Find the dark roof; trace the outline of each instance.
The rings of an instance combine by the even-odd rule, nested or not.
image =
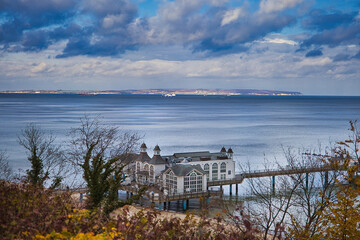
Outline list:
[[[225,153],[226,153],[226,150],[224,146],[222,147],[220,152]]]
[[[157,144],[154,149],[154,151],[160,151],[160,148]]]
[[[147,162],[151,160],[151,159],[146,152],[142,152],[138,155],[140,156],[136,159],[136,161],[140,161],[145,162],[143,161]]]
[[[179,164],[170,168],[174,173],[177,176],[185,176],[191,172],[191,171],[195,169],[204,175],[205,174],[206,174],[203,169],[202,169],[200,165],[195,165],[183,164]]]
[[[210,153],[209,151],[203,151],[201,152],[194,152],[178,153],[174,153],[173,156],[177,158],[182,157],[207,157],[211,154]]]
[[[227,152],[228,153],[233,153],[233,151],[230,147]]]
[[[147,148],[146,144],[144,143],[142,143],[141,148]]]
[[[149,164],[158,165],[163,164],[167,164],[167,162],[159,155],[154,155],[153,157],[149,162]]]

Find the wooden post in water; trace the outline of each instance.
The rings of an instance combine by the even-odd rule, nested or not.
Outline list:
[[[272,176],[272,192],[275,196],[275,176]]]
[[[235,184],[236,188],[236,194],[238,197],[238,184]]]
[[[230,192],[230,196],[232,196],[232,184],[229,185]]]
[[[325,180],[324,178],[325,182],[325,186],[327,186],[329,182],[329,173],[327,170],[325,173]]]

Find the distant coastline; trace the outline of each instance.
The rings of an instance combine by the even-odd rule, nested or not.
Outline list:
[[[255,95],[264,96],[299,96],[303,94],[299,92],[286,91],[270,90],[244,89],[143,89],[141,90],[81,90],[14,90],[0,91],[0,93],[19,94],[68,94],[91,95],[107,94],[120,95],[161,95],[165,96],[172,95],[170,96],[183,95],[191,95],[206,96],[210,95],[227,96],[237,96],[241,95],[243,96],[250,95],[257,96]]]

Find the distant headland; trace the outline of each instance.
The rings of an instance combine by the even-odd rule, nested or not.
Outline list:
[[[214,95],[227,96],[250,95],[285,96],[298,96],[303,94],[299,92],[286,91],[270,90],[244,89],[143,89],[141,90],[28,90],[0,91],[0,93],[38,94],[69,94],[92,95],[106,94],[129,95],[159,95],[168,96],[172,97],[178,95],[198,95],[203,96]]]

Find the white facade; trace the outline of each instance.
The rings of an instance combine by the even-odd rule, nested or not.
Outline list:
[[[230,180],[235,178],[235,163],[233,160],[233,153],[231,147],[226,153],[226,149],[222,147],[221,152],[211,153],[207,151],[199,152],[175,153],[172,155],[161,157],[160,153],[160,149],[158,145],[154,148],[154,154],[151,159],[148,155],[145,143],[143,143],[141,149],[140,154],[136,161],[136,181],[140,184],[158,184],[166,190],[168,194],[182,194],[186,193],[207,191],[207,183],[213,181]]]
[[[235,178],[235,162],[231,159],[224,159],[220,160],[215,160],[199,161],[195,161],[187,163],[180,163],[178,164],[183,164],[200,165],[202,169],[206,172],[208,181],[229,180]]]
[[[168,169],[163,173],[162,178],[162,183],[163,187],[167,190],[169,195],[180,194],[192,193],[201,192],[207,191],[207,184],[206,175],[195,169],[192,170],[184,176],[180,176],[176,175],[172,169]]]

